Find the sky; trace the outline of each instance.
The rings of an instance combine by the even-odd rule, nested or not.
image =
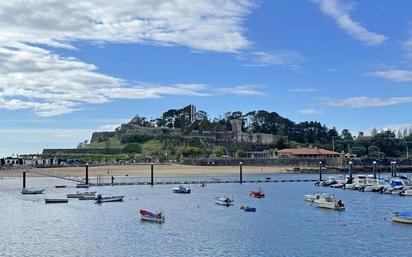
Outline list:
[[[412,1],[372,0],[353,1],[339,0],[185,0],[61,1],[57,0],[39,1],[0,1],[0,156],[28,153],[40,153],[43,148],[72,148],[82,141],[90,139],[92,131],[108,131],[138,115],[155,119],[168,109],[193,104],[213,117],[217,117],[229,111],[242,111],[263,110],[274,111],[294,121],[316,120],[339,130],[348,128],[355,134],[360,131],[368,132],[373,128],[411,128],[412,83]]]

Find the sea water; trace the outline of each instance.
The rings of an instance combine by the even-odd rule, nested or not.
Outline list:
[[[0,180],[0,256],[412,256],[412,225],[393,223],[389,215],[389,210],[412,211],[412,197],[405,197],[347,190],[318,187],[311,182],[279,183],[208,184],[204,187],[191,184],[192,194],[172,194],[172,185],[138,186],[117,186],[95,187],[88,189],[106,195],[125,195],[124,202],[96,204],[92,201],[81,201],[73,198],[66,204],[44,204],[44,198],[65,198],[66,194],[85,190],[75,188],[73,183],[61,180],[45,178],[28,178],[28,187],[47,188],[44,195],[21,195],[21,178],[5,178]],[[317,208],[314,204],[304,201],[304,195],[316,192],[329,192],[346,202],[346,211],[341,212]],[[164,224],[155,224],[141,221],[138,213],[139,209],[164,211],[166,219]],[[243,176],[245,179],[269,176],[273,179],[317,179],[315,175],[264,174],[266,175]],[[214,197],[224,195],[235,199],[235,205],[229,207],[219,206],[214,203]],[[260,188],[267,194],[264,199],[252,199],[247,193]],[[255,213],[244,212],[239,208],[242,204],[257,208]],[[67,184],[68,188],[58,189],[53,187],[57,184]]]

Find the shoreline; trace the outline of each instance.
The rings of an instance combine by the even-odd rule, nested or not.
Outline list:
[[[154,175],[157,177],[163,177],[172,176],[176,177],[181,176],[200,176],[239,175],[239,166],[199,166],[175,164],[154,164]],[[140,164],[136,165],[119,165],[97,166],[89,166],[89,177],[95,177],[98,175],[103,176],[135,176],[146,177],[150,176],[150,164]],[[247,175],[254,174],[318,174],[319,170],[316,168],[301,168],[281,166],[243,166],[243,174]],[[36,171],[47,174],[64,177],[85,177],[85,166],[82,167],[77,167],[39,168],[30,170],[27,170],[27,176],[36,177],[43,177],[43,175],[36,174],[29,171]],[[15,169],[11,170],[0,170],[0,177],[18,177],[22,176],[23,169]],[[348,173],[344,170],[330,170],[322,169],[322,174],[335,174]],[[354,174],[360,173],[367,174],[372,172],[368,170],[362,170],[362,172],[355,170]],[[408,173],[408,171],[399,171],[403,173]],[[389,172],[385,170],[381,171],[383,173]]]

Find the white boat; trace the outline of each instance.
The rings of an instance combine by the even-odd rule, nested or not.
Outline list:
[[[45,199],[45,203],[47,204],[52,203],[68,203],[69,200],[67,199]]]
[[[317,199],[314,201],[317,205],[317,207],[322,208],[332,209],[341,211],[346,209],[345,208],[344,202],[340,201],[342,200],[337,200],[333,194],[324,194],[326,195],[322,195],[319,199]]]
[[[314,202],[316,200],[322,198],[320,197],[325,197],[329,195],[328,193],[318,193],[314,194],[309,194],[305,195],[305,200],[310,202]]]
[[[103,196],[99,194],[95,199],[97,201],[95,201],[96,203],[113,202],[118,202],[123,201],[124,196],[113,196],[103,197]]]
[[[396,222],[403,223],[412,224],[412,212],[391,212],[391,216],[393,221]]]
[[[173,193],[185,194],[189,194],[191,193],[191,189],[189,188],[187,188],[183,186],[178,186],[180,187],[174,188],[172,189]]]
[[[389,184],[383,181],[376,179],[374,179],[370,184],[365,186],[362,190],[362,191],[367,192],[383,192],[384,188],[389,186]]]
[[[92,192],[78,192],[70,194],[67,194],[66,197],[69,198],[78,198],[90,196],[93,196],[97,193],[94,191]]]
[[[23,194],[41,194],[46,190],[44,189],[29,189],[23,188],[21,192]]]
[[[405,196],[412,196],[412,189],[405,189],[401,191],[400,194],[400,195]]]
[[[141,220],[146,221],[154,222],[159,223],[163,223],[165,220],[165,218],[162,211],[161,213],[160,211],[155,213],[145,210],[141,209],[139,212],[140,216],[141,216]]]
[[[224,196],[219,196],[221,197],[215,197],[215,203],[219,205],[228,206],[234,205],[233,200],[228,197]]]

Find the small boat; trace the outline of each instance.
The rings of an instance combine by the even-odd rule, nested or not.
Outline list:
[[[265,193],[259,189],[259,191],[252,191],[248,194],[252,197],[257,198],[263,198],[265,197]]]
[[[315,194],[309,194],[305,195],[305,200],[311,202],[313,202],[323,196],[325,194],[317,193]]]
[[[69,200],[67,199],[45,199],[45,202],[46,204],[51,203],[68,203]]]
[[[76,188],[88,188],[91,186],[89,184],[79,183],[81,184],[76,184]]]
[[[324,194],[326,195],[322,195],[319,199],[317,199],[314,201],[317,205],[317,207],[322,208],[332,209],[340,211],[346,210],[345,209],[344,201],[343,203],[341,200],[337,200],[333,194]]]
[[[185,194],[189,194],[191,193],[191,189],[189,188],[187,188],[183,186],[178,186],[180,187],[174,188],[172,189],[173,193]]]
[[[46,190],[44,189],[36,189],[38,190],[33,189],[29,189],[23,188],[21,192],[23,194],[41,194]]]
[[[266,181],[270,181],[271,179],[271,177],[266,177],[265,179]]]
[[[401,191],[400,194],[400,195],[405,196],[412,196],[412,189],[405,189]]]
[[[256,208],[247,206],[243,206],[243,204],[240,208],[245,211],[248,212],[256,212]]]
[[[232,199],[228,198],[230,197],[221,196],[219,197],[215,197],[215,202],[216,204],[226,206],[230,206],[234,204]]]
[[[93,198],[96,193],[95,191],[91,192],[80,192],[69,194],[66,195],[67,198],[79,198],[87,196],[93,196]]]
[[[65,188],[68,186],[64,185],[55,185],[55,188]]]
[[[334,188],[343,188],[344,186],[344,184],[342,183],[335,183],[337,184],[333,184],[329,187]]]
[[[412,212],[390,212],[392,219],[393,222],[397,222],[402,223],[412,224]]]
[[[163,223],[165,220],[165,218],[163,212],[158,212],[154,213],[146,210],[140,209],[139,213],[142,221],[147,221],[159,223]]]
[[[113,196],[103,197],[103,196],[99,194],[95,199],[95,203],[99,203],[100,205],[100,203],[109,202],[118,202],[123,201],[124,196]]]

